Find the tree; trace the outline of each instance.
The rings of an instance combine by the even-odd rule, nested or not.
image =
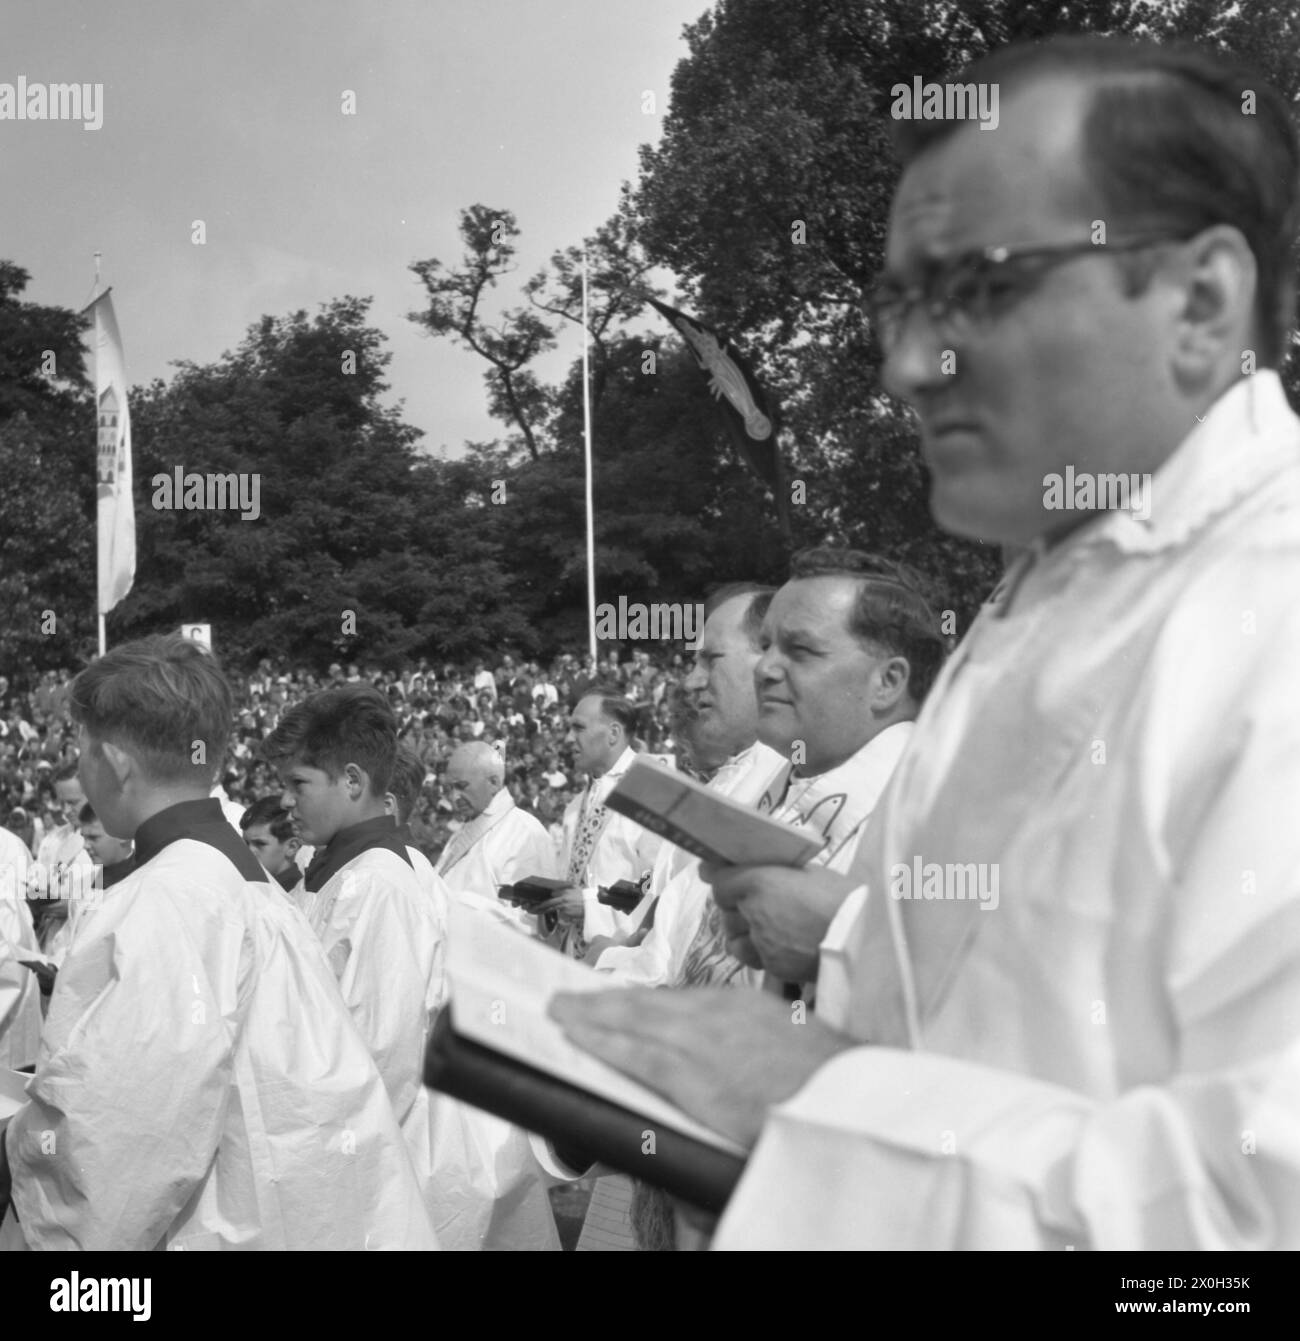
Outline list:
[[[663,330],[639,333],[629,327],[646,320],[651,266],[638,245],[626,191],[619,211],[581,245],[560,250],[520,289],[536,313],[579,326],[582,318],[582,263],[586,255],[589,279],[597,601],[694,601],[712,581],[781,575],[785,554],[759,491],[730,452],[695,362],[676,341],[665,344]],[[512,594],[548,648],[584,639],[586,600],[582,364],[575,359],[561,384],[546,386],[536,379],[526,363],[554,343],[555,328],[521,308],[513,308],[493,327],[485,310],[486,292],[506,273],[519,235],[510,212],[475,204],[460,214],[465,258],[451,271],[434,258],[413,264],[430,293],[429,309],[411,317],[436,335],[456,339],[486,359],[490,410],[511,432],[502,443],[478,444],[466,459],[486,508],[465,523],[479,536],[491,536],[503,555]]]
[[[515,636],[527,630],[509,609],[494,545],[476,538],[465,547],[450,542],[442,518],[461,518],[466,503],[454,474],[422,461],[414,449],[420,433],[380,403],[389,356],[382,333],[366,324],[369,300],[349,297],[322,304],[318,314],[261,319],[236,351],[205,367],[183,362],[170,386],[158,381],[133,396],[139,559],[136,586],[120,607],[119,636],[126,637],[191,620],[211,620],[222,654],[244,662],[275,653],[318,664],[349,656],[393,665],[402,657],[469,647],[480,637]],[[159,477],[171,477],[178,467],[184,472],[243,474],[259,481],[261,517],[246,520],[236,511],[192,511],[157,506]]]
[[[815,5],[789,5],[776,0],[722,0],[685,32],[690,54],[674,70],[670,105],[658,145],[642,149],[640,179],[633,193],[637,235],[649,259],[675,270],[700,317],[744,338],[784,407],[795,450],[792,471],[808,489],[800,530],[870,545],[920,565],[936,583],[947,586],[962,630],[995,579],[1001,563],[990,548],[944,535],[928,517],[928,481],[909,413],[885,397],[879,380],[880,354],[859,312],[881,266],[889,203],[899,172],[888,143],[888,92],[896,82],[949,79],[970,59],[1000,44],[1064,31],[1128,32],[1209,42],[1253,61],[1293,100],[1300,86],[1300,67],[1295,63],[1300,16],[1290,4],[1237,5],[1227,0],[1198,0],[1178,7],[1105,0],[1062,5],[1056,0],[831,0]]]
[[[30,281],[30,273],[13,263],[0,261],[0,490],[0,672],[25,679],[44,668],[72,664],[95,645],[95,507],[94,409],[81,342],[88,320],[67,309],[22,302],[19,297]]]
[[[555,344],[552,329],[532,311],[519,307],[504,315],[500,327],[489,326],[482,312],[486,292],[511,270],[519,232],[514,214],[477,204],[462,212],[460,228],[466,251],[460,269],[448,271],[437,259],[427,259],[410,265],[426,287],[429,296],[427,308],[410,316],[435,336],[449,336],[490,363],[485,377],[492,414],[516,426],[533,461],[539,460],[544,443],[542,433],[549,408],[546,395],[527,365]]]

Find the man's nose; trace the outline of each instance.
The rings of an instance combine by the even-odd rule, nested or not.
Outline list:
[[[765,651],[760,656],[754,667],[754,681],[756,686],[760,688],[766,684],[772,683],[781,677],[775,648],[770,648]]]
[[[686,676],[682,683],[683,690],[688,693],[698,693],[706,687],[707,677],[701,665],[697,662]]]
[[[280,800],[281,808],[290,811],[294,810],[295,800],[290,792],[286,790],[282,792]]]
[[[917,304],[910,309],[902,321],[893,344],[885,355],[881,377],[884,388],[892,396],[920,408],[919,402],[952,384],[958,375],[964,353],[956,350],[951,339],[944,336],[921,304]]]

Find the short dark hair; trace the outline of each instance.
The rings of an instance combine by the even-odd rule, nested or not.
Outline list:
[[[54,771],[50,780],[51,784],[71,780],[77,780],[79,776],[79,765],[76,758],[62,762]]]
[[[718,607],[731,599],[748,594],[751,598],[742,621],[742,627],[748,638],[752,647],[757,648],[763,622],[775,592],[775,587],[752,582],[738,581],[721,586],[707,596],[703,608],[703,618],[706,622]]]
[[[282,806],[280,795],[276,793],[258,798],[247,807],[240,819],[240,830],[246,833],[251,827],[266,825],[274,838],[282,844],[294,836],[292,817]]]
[[[87,801],[80,809],[78,816],[78,823],[82,825],[93,823],[97,821],[97,816],[91,804]]]
[[[332,779],[339,777],[350,762],[367,772],[372,796],[382,798],[388,790],[395,760],[397,741],[397,719],[383,694],[370,684],[349,684],[321,690],[289,709],[263,743],[263,755],[275,765],[292,760],[323,771]]]
[[[426,768],[424,763],[411,745],[402,741],[398,746],[388,789],[393,795],[396,803],[398,825],[407,824],[422,792],[426,775]]]
[[[1004,93],[1056,74],[1086,82],[1092,96],[1081,127],[1083,168],[1115,220],[1138,232],[1168,230],[1188,237],[1219,223],[1237,228],[1249,244],[1258,268],[1255,308],[1262,367],[1282,362],[1296,309],[1291,251],[1300,217],[1300,142],[1285,99],[1254,70],[1221,51],[1208,51],[1186,43],[1162,43],[1093,35],[1069,35],[999,48],[969,65],[957,80],[998,85]],[[952,119],[896,119],[893,123],[893,146],[905,167],[930,146],[952,134],[963,123]],[[1150,273],[1150,254],[1123,257],[1133,293],[1141,289]],[[1248,91],[1255,95],[1255,114],[1243,115],[1243,98]]]
[[[923,703],[943,663],[947,648],[938,621],[921,589],[919,579],[903,565],[877,555],[848,548],[818,547],[800,551],[791,559],[790,580],[800,580],[824,576],[845,576],[862,580],[850,618],[850,629],[861,642],[905,659],[909,665],[908,693],[918,707]]]
[[[204,781],[211,786],[225,753],[234,710],[233,692],[214,655],[180,634],[152,636],[115,647],[79,673],[72,684],[69,702],[72,718],[94,737],[131,750],[154,782]]]
[[[602,715],[608,720],[621,726],[629,741],[635,733],[638,717],[638,712],[634,705],[620,693],[616,687],[603,684],[593,687],[582,694],[580,701],[593,697],[600,701]]]

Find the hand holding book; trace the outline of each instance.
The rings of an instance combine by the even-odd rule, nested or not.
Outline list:
[[[473,910],[454,905],[450,911],[447,967],[452,1003],[435,1024],[426,1056],[425,1083],[566,1146],[582,1149],[593,1159],[639,1176],[712,1211],[723,1207],[743,1168],[745,1149],[571,1043],[547,1013],[548,1002],[559,992],[597,995],[614,992],[608,979],[541,943],[527,940],[476,915]]]
[[[826,1027],[795,1004],[768,993],[709,988],[688,990],[624,989],[554,997],[549,1012],[575,1044],[617,1070],[662,1095],[698,1121],[748,1149],[756,1142],[771,1106],[793,1096],[824,1063],[856,1042]]]

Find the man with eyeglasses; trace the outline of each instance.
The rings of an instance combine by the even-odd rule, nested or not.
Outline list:
[[[783,1003],[755,993],[615,992],[560,999],[552,1009],[576,1041],[754,1150],[715,1239],[723,1247],[1216,1248],[1300,1246],[1300,772],[1300,428],[1275,373],[1290,339],[1299,152],[1285,102],[1221,54],[1103,39],[1060,39],[992,54],[963,77],[999,85],[1002,119],[993,134],[961,121],[899,123],[903,172],[893,204],[882,283],[872,307],[887,389],[916,408],[936,517],[949,531],[1024,550],[938,679],[850,872],[856,885],[822,940],[816,1017],[797,1024]],[[747,902],[763,897],[815,901],[820,873],[733,868],[714,872],[714,894],[741,938]],[[1136,480],[1150,506],[1124,506],[1112,484]],[[1063,507],[1060,478],[1094,482]]]

